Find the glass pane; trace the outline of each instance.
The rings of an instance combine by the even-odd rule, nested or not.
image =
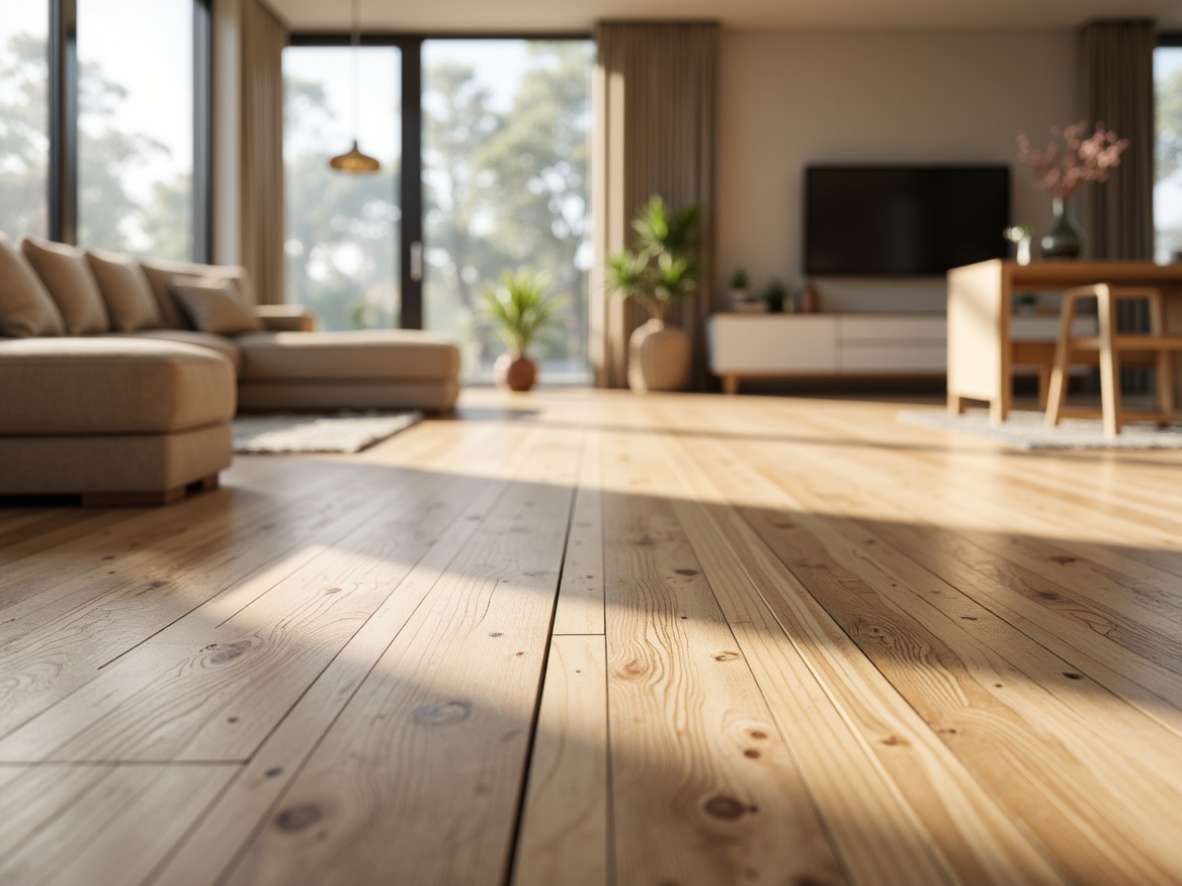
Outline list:
[[[184,259],[192,257],[194,103],[193,84],[193,0],[78,0],[79,118],[79,242],[86,245],[156,257]]]
[[[1159,47],[1154,54],[1157,141],[1156,150],[1156,176],[1154,196],[1154,207],[1156,234],[1156,260],[1162,264],[1171,261],[1174,255],[1182,250],[1182,47]]]
[[[501,272],[526,265],[550,275],[552,293],[571,297],[549,336],[534,345],[530,354],[542,363],[544,381],[587,382],[588,272],[591,263],[589,189],[590,85],[594,48],[588,41],[464,40],[438,39],[424,42],[424,159],[425,241],[424,326],[449,335],[462,346],[465,376],[470,380],[490,378],[492,363],[504,348],[477,310],[481,286],[495,282]]]
[[[398,326],[400,317],[398,176],[401,162],[401,52],[395,47],[290,47],[284,50],[285,112],[284,164],[285,168],[287,301],[308,306],[318,313],[322,328],[333,330]],[[381,161],[379,172],[359,175],[330,169],[329,158],[347,151],[356,137],[363,152]]]
[[[45,237],[48,230],[48,185],[47,178],[49,139],[48,84],[48,0],[0,0],[0,229],[14,238],[27,233]]]

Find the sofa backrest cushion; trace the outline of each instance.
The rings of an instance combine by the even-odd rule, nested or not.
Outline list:
[[[8,237],[0,232],[0,337],[21,338],[40,336],[59,336],[64,334],[65,326],[55,303],[34,270]]]
[[[233,281],[246,304],[251,305],[256,303],[252,281],[246,269],[238,266],[225,266],[173,261],[141,261],[140,265],[148,279],[159,306],[163,326],[167,328],[193,328],[171,290],[171,284],[179,278],[199,278],[228,279]]]
[[[65,325],[66,334],[72,336],[102,333],[110,330],[110,322],[101,293],[82,249],[26,236],[19,241],[20,249],[44,284],[57,306]]]
[[[193,326],[199,331],[224,335],[263,330],[263,324],[244,303],[234,281],[227,279],[206,278],[176,278],[171,287],[173,294]]]
[[[135,259],[128,256],[87,249],[86,257],[98,285],[110,318],[111,330],[118,332],[127,332],[157,328],[161,325],[160,313],[149,282]]]

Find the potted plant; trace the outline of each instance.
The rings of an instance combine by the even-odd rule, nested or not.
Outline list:
[[[691,348],[688,335],[682,329],[666,327],[668,309],[674,300],[691,296],[698,288],[699,269],[692,256],[695,234],[700,214],[700,205],[692,204],[678,210],[670,210],[660,196],[652,196],[633,223],[636,239],[634,248],[610,257],[606,264],[608,287],[619,295],[640,300],[648,310],[649,320],[634,331],[629,341],[628,383],[634,391],[679,390],[685,387],[689,378]]]
[[[729,285],[731,304],[733,308],[737,307],[747,301],[749,294],[749,278],[746,270],[742,268],[737,268],[731,277]]]
[[[785,301],[787,294],[787,288],[781,280],[777,279],[773,279],[769,284],[764,296],[770,313],[784,313]]]
[[[527,356],[526,351],[542,330],[553,321],[554,313],[566,302],[566,296],[545,296],[549,281],[545,275],[524,267],[515,272],[502,271],[499,286],[487,285],[482,292],[484,316],[493,321],[498,334],[509,350],[494,363],[494,376],[498,386],[519,392],[529,391],[534,385],[537,377],[537,364]]]

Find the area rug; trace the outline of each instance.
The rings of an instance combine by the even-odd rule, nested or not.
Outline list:
[[[246,415],[236,417],[233,422],[234,453],[243,454],[342,453],[349,454],[359,452],[421,421],[424,415],[417,411],[372,411],[362,413],[356,412]]]
[[[1046,428],[1044,413],[1037,411],[1013,411],[1001,426],[991,425],[987,410],[971,410],[957,417],[943,410],[901,411],[897,417],[900,422],[913,426],[954,432],[999,442],[1016,449],[1027,450],[1054,449],[1182,449],[1182,426],[1175,425],[1162,429],[1151,423],[1125,424],[1119,437],[1110,439],[1104,435],[1100,419],[1063,418],[1058,428]]]

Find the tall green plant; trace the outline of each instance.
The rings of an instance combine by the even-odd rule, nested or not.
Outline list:
[[[670,210],[660,196],[653,195],[632,224],[636,235],[634,248],[609,257],[606,262],[607,280],[610,289],[627,298],[637,298],[645,304],[651,318],[664,321],[670,304],[676,299],[690,296],[698,289],[700,270],[693,257],[696,233],[701,211],[700,204],[691,204],[678,210]]]
[[[552,322],[554,314],[566,303],[567,296],[545,296],[550,281],[546,275],[522,266],[516,273],[502,270],[499,286],[488,285],[482,290],[483,314],[493,322],[498,334],[509,349],[516,354],[522,355],[543,329]]]

